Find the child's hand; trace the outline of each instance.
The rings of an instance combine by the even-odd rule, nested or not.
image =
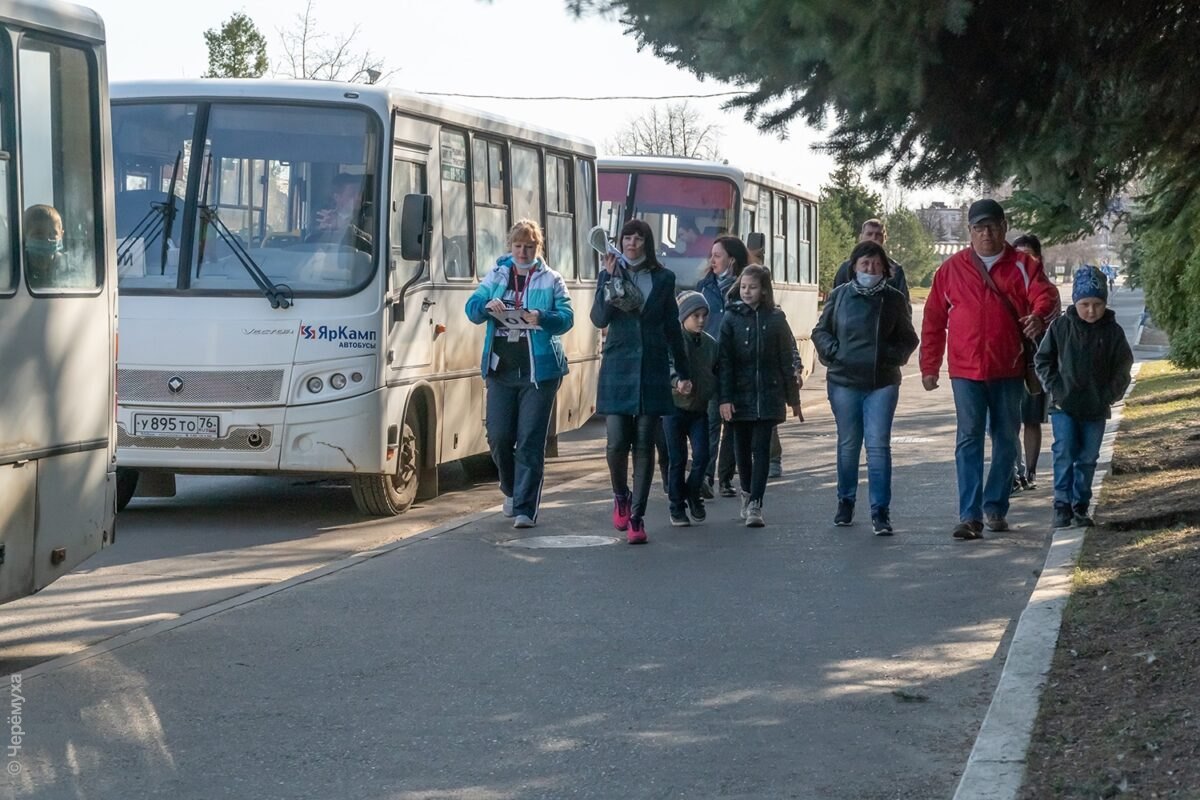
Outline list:
[[[722,403],[719,407],[719,411],[722,419],[726,421],[731,421],[734,413],[734,405],[731,403]]]
[[[682,380],[677,382],[676,386],[676,390],[680,395],[684,396],[691,395],[693,388],[693,383],[689,380]]]

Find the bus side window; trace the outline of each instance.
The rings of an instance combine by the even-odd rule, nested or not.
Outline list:
[[[475,138],[473,144],[472,172],[473,176],[475,217],[475,260],[477,276],[483,277],[489,271],[499,258],[507,253],[508,210],[505,204],[505,188],[506,172],[502,144],[482,138]]]
[[[7,151],[0,150],[0,292],[10,292],[16,287],[16,272],[13,267],[11,230],[9,222],[10,217],[9,194],[10,190],[8,169],[9,163],[9,155]],[[0,116],[0,126],[4,118]]]
[[[548,154],[546,158],[546,181],[547,219],[546,238],[547,258],[551,266],[566,278],[575,277],[575,223],[573,211],[574,207],[571,182],[571,164],[570,159]]]
[[[472,276],[468,219],[469,211],[469,196],[467,182],[467,149],[465,133],[443,130],[440,135],[442,261],[445,275],[449,279],[468,279]]]
[[[20,47],[21,139],[21,179],[27,225],[33,219],[37,229],[24,232],[26,275],[30,290],[94,289],[101,285],[101,273],[97,266],[96,233],[96,178],[92,166],[97,121],[95,103],[89,96],[92,68],[88,56],[81,49],[38,40],[26,35]],[[64,120],[83,118],[87,123],[64,124]],[[78,118],[63,109],[79,110]]]

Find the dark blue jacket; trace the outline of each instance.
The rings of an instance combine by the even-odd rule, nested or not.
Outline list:
[[[671,363],[673,359],[680,380],[689,380],[688,359],[678,318],[674,272],[661,267],[653,267],[651,274],[652,284],[640,314],[620,311],[605,303],[604,289],[609,277],[607,271],[601,272],[590,314],[593,324],[599,328],[607,328],[598,382],[597,413],[627,415],[671,415],[675,410],[671,386]]]
[[[722,320],[727,302],[730,288],[736,284],[737,279],[733,276],[731,268],[720,278],[710,271],[705,274],[697,283],[696,290],[704,296],[708,304],[709,312],[704,331],[715,339],[719,339]]]

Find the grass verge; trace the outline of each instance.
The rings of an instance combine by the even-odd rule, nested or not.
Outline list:
[[[1200,469],[1200,372],[1181,372],[1160,361],[1145,364],[1126,408],[1110,474],[1106,480],[1097,510],[1097,527],[1086,536],[1028,754],[1022,800],[1110,798],[1200,798]]]

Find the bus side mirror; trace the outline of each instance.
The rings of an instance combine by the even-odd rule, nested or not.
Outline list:
[[[748,251],[761,251],[765,250],[765,234],[761,232],[751,232],[746,235],[745,243]]]
[[[404,197],[401,213],[401,230],[400,253],[402,259],[408,261],[426,261],[429,257],[432,235],[432,198],[426,194],[409,194]]]

